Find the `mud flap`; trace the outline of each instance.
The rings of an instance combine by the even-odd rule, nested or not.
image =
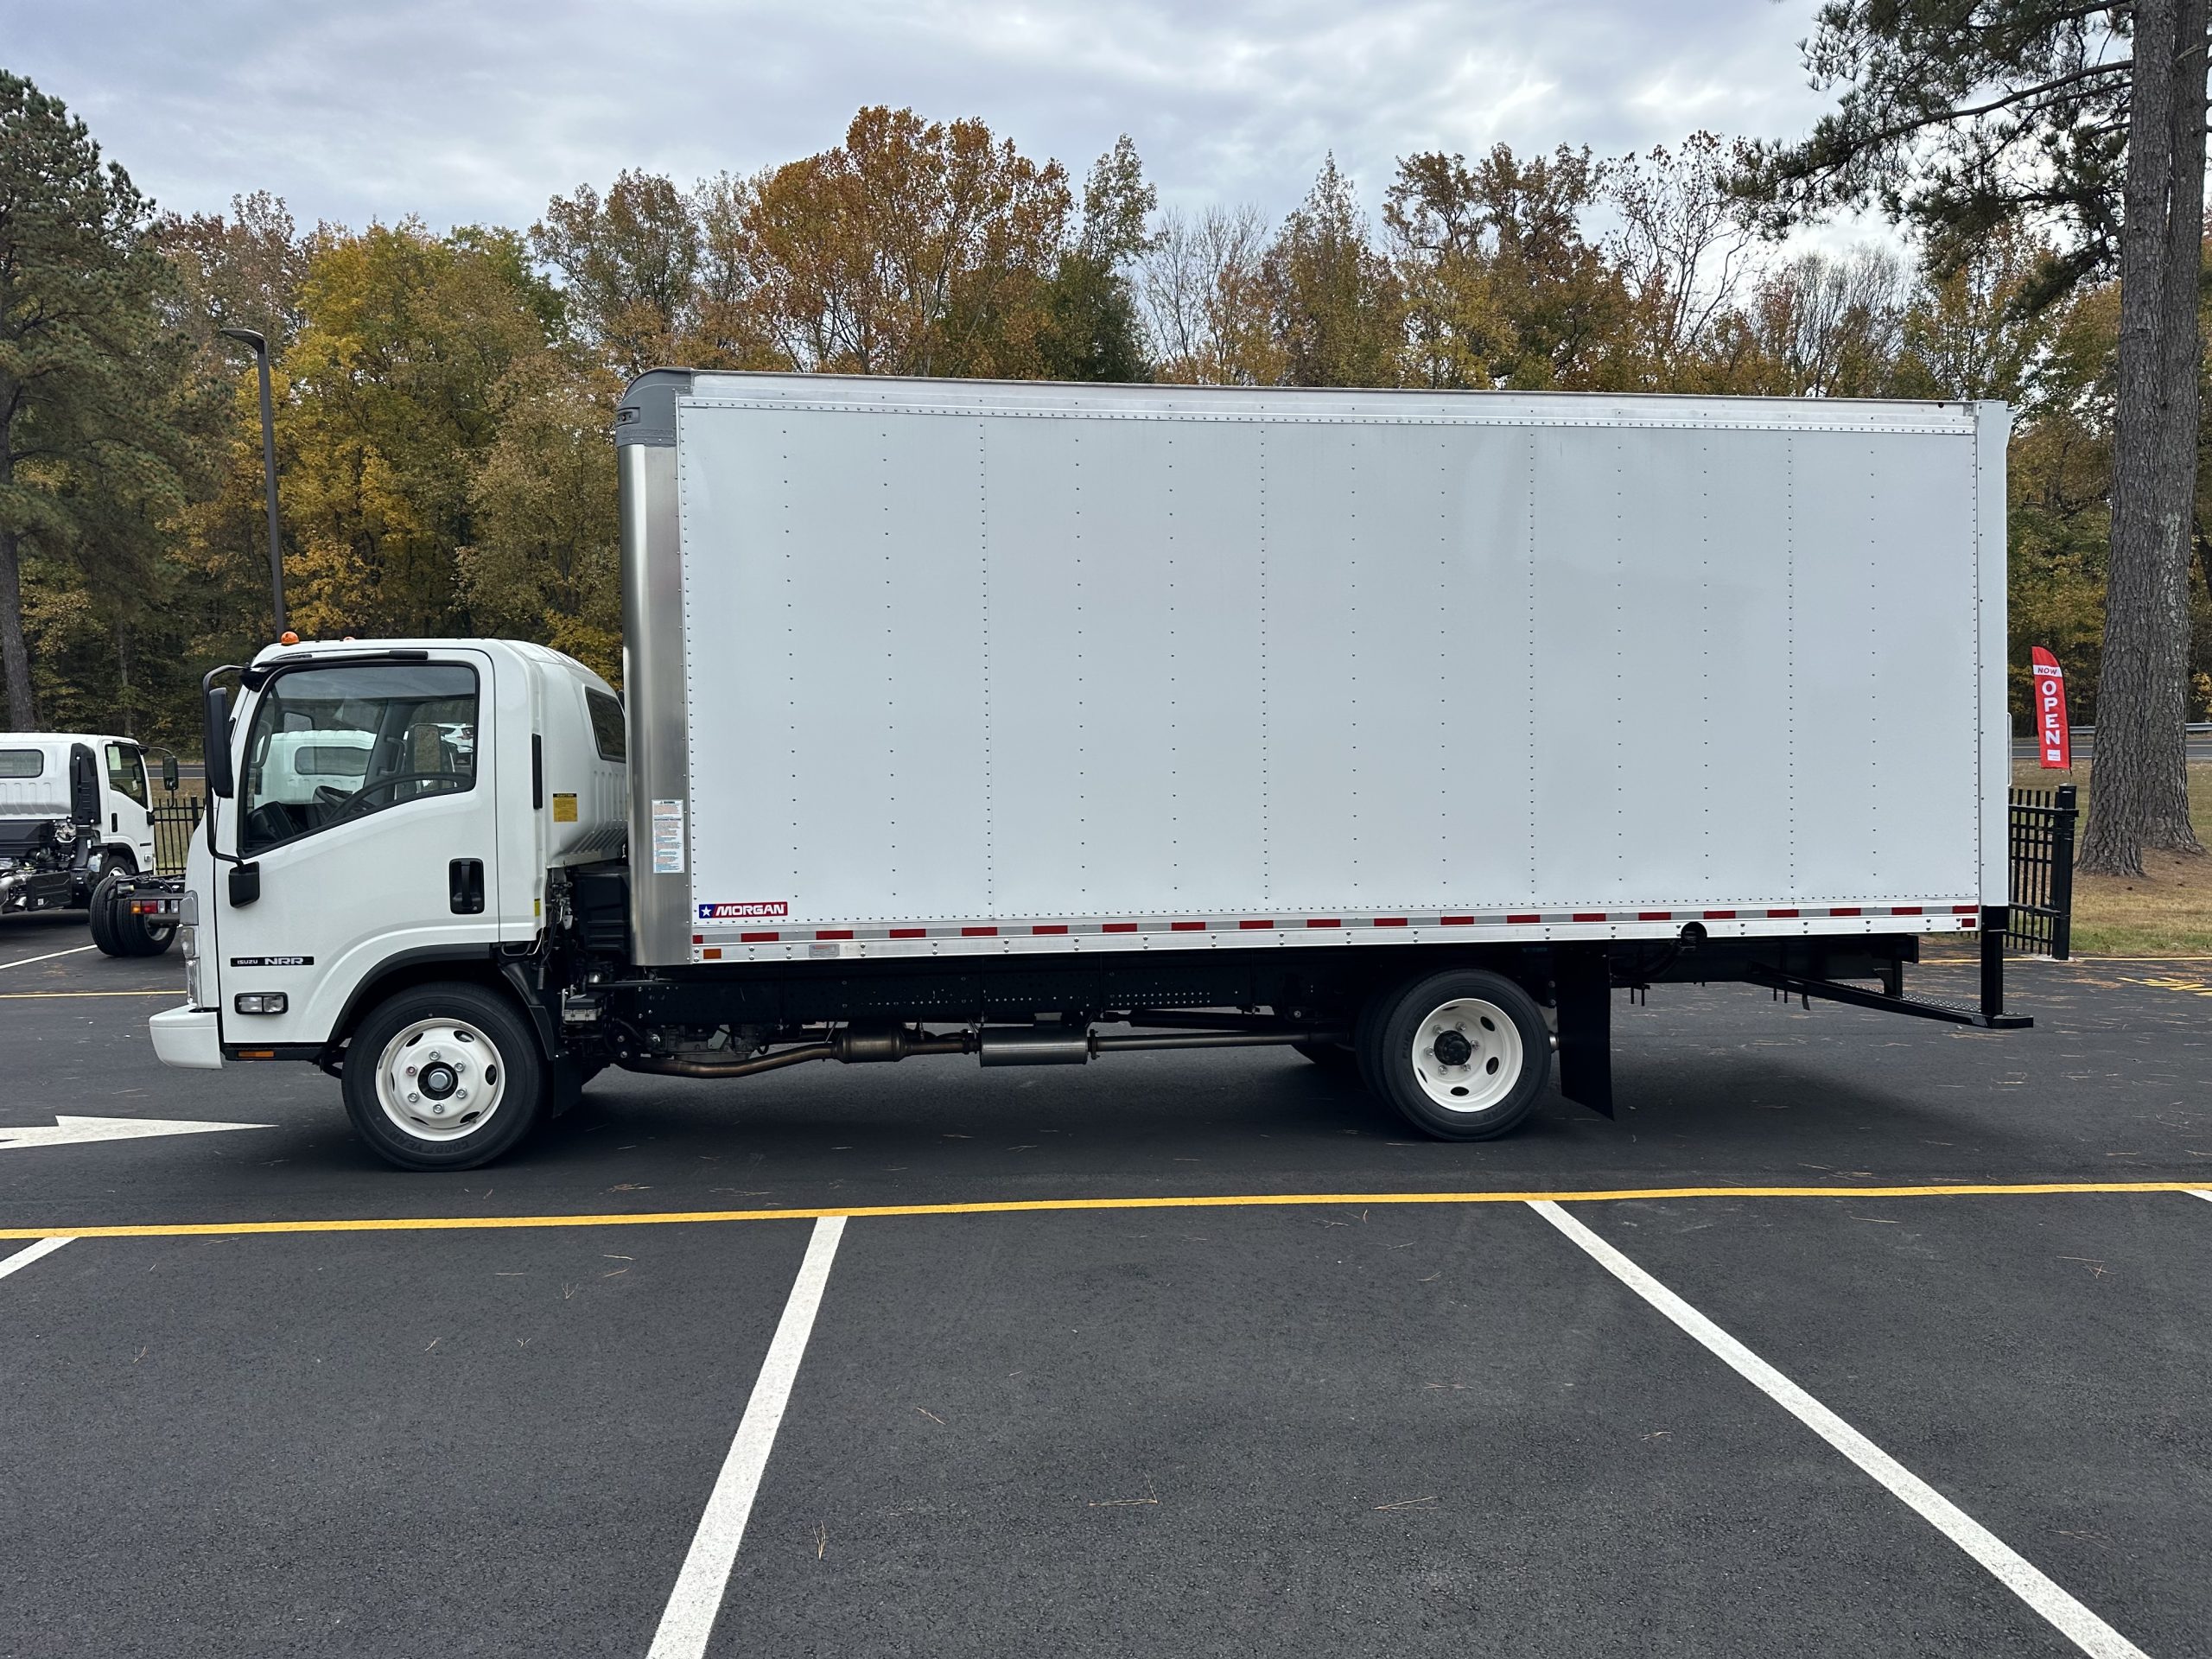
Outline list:
[[[1558,1024],[1559,1082],[1562,1096],[1611,1118],[1615,1115],[1611,1073],[1610,1033],[1611,985],[1607,948],[1603,944],[1563,944],[1554,947],[1554,979]]]

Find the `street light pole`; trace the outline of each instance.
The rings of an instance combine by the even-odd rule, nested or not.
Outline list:
[[[276,632],[281,636],[287,627],[282,565],[270,370],[267,340],[261,332],[244,327],[223,327],[218,334],[247,345],[256,353],[258,373],[259,406],[263,445],[270,576]]]

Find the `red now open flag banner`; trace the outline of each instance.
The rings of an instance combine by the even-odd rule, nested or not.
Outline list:
[[[2053,655],[2042,646],[2031,651],[2031,672],[2037,736],[2042,766],[2046,769],[2070,769],[2070,737],[2066,709],[2063,671]]]

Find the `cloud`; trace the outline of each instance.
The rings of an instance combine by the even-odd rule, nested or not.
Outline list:
[[[10,23],[6,66],[66,99],[138,183],[168,208],[212,212],[254,188],[283,194],[301,220],[531,223],[550,194],[638,166],[690,180],[721,170],[747,171],[833,145],[861,104],[909,105],[933,118],[978,114],[1030,154],[1058,156],[1077,173],[1126,130],[1169,202],[1250,201],[1274,216],[1294,203],[1331,151],[1374,206],[1400,156],[1418,150],[1588,144],[1606,154],[1674,140],[1694,128],[1782,136],[1803,130],[1824,103],[1806,84],[1795,42],[1809,29],[1810,0],[1383,0],[1363,5],[1301,0],[1155,0],[1138,5],[1006,0],[777,0],[740,5],[692,0],[365,0],[346,8],[308,0],[82,0],[20,12]]]

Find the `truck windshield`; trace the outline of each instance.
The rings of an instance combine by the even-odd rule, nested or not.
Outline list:
[[[240,851],[252,853],[346,822],[423,799],[470,790],[475,779],[478,686],[474,671],[464,665],[407,663],[329,666],[294,670],[271,680],[257,705],[247,744],[241,788]]]

